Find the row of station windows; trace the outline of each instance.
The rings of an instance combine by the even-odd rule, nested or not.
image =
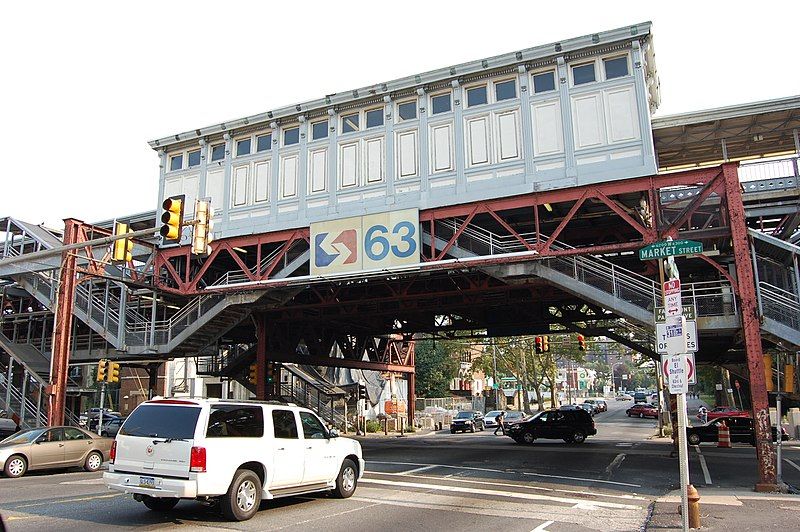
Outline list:
[[[629,76],[629,55],[625,55],[608,57],[575,64],[570,66],[572,86],[577,86]],[[467,109],[517,98],[517,82],[515,78],[465,86],[465,102]],[[340,134],[345,135],[384,126],[385,108],[381,107],[351,112],[340,116]],[[268,132],[235,140],[234,154],[237,158],[272,150],[273,132]],[[199,166],[201,162],[201,149],[196,149],[169,156],[169,171],[176,171]],[[534,73],[531,77],[534,95],[556,91],[557,86],[555,69]],[[429,110],[432,115],[447,113],[453,110],[452,91],[429,95]],[[400,101],[395,104],[399,123],[418,119],[418,103],[415,99]],[[328,138],[330,129],[329,118],[310,122],[309,131],[311,142]],[[300,125],[282,129],[282,146],[292,146],[300,143]],[[209,146],[209,155],[212,162],[224,160],[226,153],[224,142]],[[597,77],[598,66],[601,66],[602,80]]]

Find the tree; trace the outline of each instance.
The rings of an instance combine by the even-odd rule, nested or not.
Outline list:
[[[452,349],[448,344],[427,339],[416,342],[415,349],[416,393],[419,397],[444,397],[450,395],[450,383],[458,374],[459,364],[453,355]]]

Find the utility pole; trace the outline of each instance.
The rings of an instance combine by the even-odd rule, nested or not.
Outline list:
[[[495,338],[491,338],[492,346],[493,372],[493,379],[495,402],[495,409],[500,409],[499,398],[499,383],[497,379],[497,371],[496,348],[496,343]]]

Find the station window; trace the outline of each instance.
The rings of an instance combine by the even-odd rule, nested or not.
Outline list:
[[[201,161],[201,151],[199,150],[189,151],[187,155],[188,157],[188,167],[192,167],[199,166]]]
[[[534,92],[538,94],[543,92],[554,91],[555,89],[555,73],[552,71],[536,74],[533,76]]]
[[[216,161],[224,159],[225,153],[225,144],[218,144],[211,147],[211,160]]]
[[[487,89],[485,85],[481,86],[475,87],[467,89],[467,103],[468,107],[474,107],[472,106],[482,105],[487,103]]]
[[[623,56],[619,57],[613,58],[603,60],[605,72],[605,77],[607,80],[626,76],[628,75],[628,65],[627,56]]]
[[[257,136],[257,152],[261,152],[266,151],[271,149],[272,139],[272,133]]]
[[[370,110],[366,112],[366,128],[370,128],[382,126],[384,122],[383,119],[383,108]]]
[[[397,107],[398,111],[399,118],[402,120],[411,120],[416,119],[417,115],[416,116],[417,105],[415,101],[399,103]]]
[[[251,139],[247,139],[239,140],[236,145],[236,155],[239,156],[249,155],[251,151]]]
[[[451,97],[449,93],[445,94],[437,95],[431,97],[431,102],[432,114],[438,114],[448,112],[450,112],[452,108],[451,105]]]
[[[495,93],[496,101],[502,101],[510,99],[513,99],[517,97],[516,90],[516,84],[514,80],[504,81],[495,83]]]
[[[589,83],[596,81],[595,68],[594,62],[572,67],[573,83],[575,85],[579,85]]]
[[[342,133],[356,132],[360,130],[359,123],[359,113],[354,113],[352,114],[342,116]]]
[[[312,126],[312,140],[316,140],[326,138],[328,137],[328,123],[327,118],[326,120],[313,123]]]
[[[284,130],[284,146],[294,145],[299,143],[299,127],[295,127]]]
[[[170,171],[182,170],[183,164],[183,154],[178,154],[180,155],[175,155],[170,157]]]

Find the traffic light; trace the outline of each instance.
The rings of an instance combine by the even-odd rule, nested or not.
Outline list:
[[[257,384],[257,363],[256,365],[255,363],[250,365],[249,370],[249,382],[254,385]]]
[[[108,366],[108,362],[106,359],[102,359],[98,362],[97,371],[97,376],[96,380],[99,382],[104,382],[106,381]]]
[[[107,377],[107,382],[112,383],[119,382],[120,364],[116,362],[109,362],[108,365]]]
[[[773,357],[768,354],[763,355],[764,370],[765,375],[766,387],[767,391],[770,392],[774,391],[775,386],[773,378]]]
[[[358,383],[358,398],[359,400],[363,399],[367,399],[367,388],[365,384]]]
[[[197,200],[195,207],[195,218],[192,243],[192,253],[199,255],[208,255],[211,251],[211,246],[209,245],[212,240],[212,236],[213,223],[211,219],[213,216],[213,210],[209,200]]]
[[[546,335],[542,337],[542,351],[546,353],[550,351],[549,344],[549,336]]]
[[[275,380],[275,364],[272,362],[267,362],[266,367],[266,380],[267,386],[271,386]]]
[[[577,335],[578,348],[581,352],[586,350],[586,344],[584,336],[580,334]]]
[[[185,194],[168,198],[164,201],[162,205],[164,212],[161,218],[163,224],[160,231],[164,243],[180,243],[183,225]]]
[[[542,337],[538,336],[536,337],[535,338],[535,353],[537,354],[541,354],[544,352],[543,349],[543,341]]]
[[[134,245],[132,240],[127,238],[114,241],[112,257],[114,261],[121,261],[128,262],[132,261],[132,254]],[[117,222],[115,225],[115,235],[120,235],[130,233],[129,228],[127,223]]]

